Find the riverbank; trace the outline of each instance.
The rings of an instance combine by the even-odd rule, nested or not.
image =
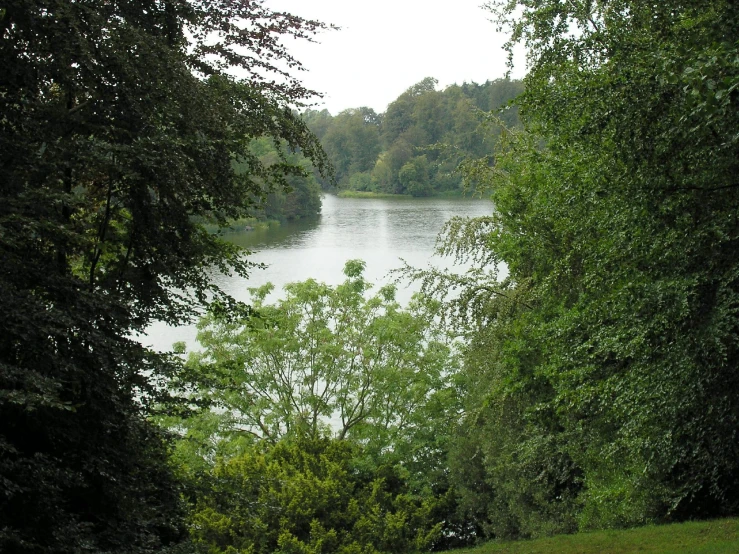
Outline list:
[[[610,530],[561,536],[527,541],[499,542],[490,542],[473,549],[463,549],[451,551],[444,554],[584,554],[588,553],[609,554],[620,554],[641,553],[664,554],[690,553],[695,554],[726,554],[739,552],[739,518],[644,527],[626,530]]]
[[[400,194],[382,193],[367,191],[342,190],[337,193],[338,198],[364,198],[373,199],[396,198],[412,198],[411,195]]]
[[[367,191],[341,190],[336,195],[341,198],[356,198],[379,199],[394,198],[398,199],[409,198],[415,198],[411,195],[405,194],[399,194],[383,193]],[[457,190],[437,192],[427,197],[418,197],[421,198],[435,198],[439,199],[448,198],[452,199],[461,198],[470,198],[477,199],[480,197],[473,192]]]
[[[211,224],[204,224],[204,228],[208,231],[214,233],[219,231],[229,233],[237,233],[268,229],[278,227],[283,223],[277,220],[259,220],[255,218],[241,218],[236,220],[230,221],[226,227],[221,227]]]

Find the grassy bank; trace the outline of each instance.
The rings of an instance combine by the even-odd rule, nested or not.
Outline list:
[[[461,190],[458,189],[454,190],[441,191],[433,194],[433,197],[438,198],[468,198],[479,199],[481,198],[480,193],[473,190]],[[485,198],[489,198],[489,194],[483,197]]]
[[[739,552],[739,518],[646,527],[620,531],[603,531],[560,536],[543,539],[502,543],[491,542],[472,549],[452,550],[446,554],[496,554],[500,553],[521,554],[535,554],[638,553],[676,554],[681,553],[710,554],[726,554]]]
[[[337,193],[337,197],[346,198],[412,198],[412,195],[402,194],[396,194],[365,191],[342,190]],[[478,198],[480,197],[473,192],[458,190],[451,190],[435,193],[430,196],[421,198]]]
[[[395,194],[387,193],[382,193],[366,191],[342,190],[337,193],[337,197],[344,198],[411,198],[410,195]]]

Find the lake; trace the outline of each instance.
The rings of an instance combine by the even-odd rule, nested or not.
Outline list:
[[[278,227],[226,234],[227,239],[254,252],[250,259],[268,266],[265,270],[255,269],[248,279],[214,273],[213,280],[225,291],[238,300],[249,301],[248,288],[271,282],[277,287],[273,297],[277,297],[283,284],[310,278],[336,285],[345,279],[342,273],[345,262],[350,259],[363,259],[367,264],[365,278],[378,284],[390,281],[389,272],[401,266],[403,260],[416,267],[451,267],[452,261],[434,255],[436,239],[445,222],[453,216],[476,217],[492,213],[492,203],[488,201],[462,198],[406,198],[372,199],[340,198],[332,195],[324,195],[321,216],[315,220],[284,224]],[[158,350],[169,350],[175,341],[185,341],[190,348],[195,344],[196,326],[171,327],[157,322],[140,341]],[[407,285],[399,287],[398,300],[407,302],[415,288]]]

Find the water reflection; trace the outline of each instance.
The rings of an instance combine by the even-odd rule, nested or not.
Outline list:
[[[321,216],[266,228],[255,228],[251,230],[236,230],[225,233],[224,238],[233,243],[250,250],[281,247],[286,248],[295,247],[305,240],[305,235],[317,229],[321,223]]]

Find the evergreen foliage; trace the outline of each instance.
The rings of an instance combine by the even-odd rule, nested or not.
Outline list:
[[[405,470],[399,465],[358,467],[356,460],[362,458],[361,449],[347,441],[304,437],[279,442],[268,447],[255,447],[229,459],[220,459],[212,470],[201,477],[207,484],[203,494],[197,497],[192,516],[193,541],[197,549],[210,554],[249,552],[256,554],[288,553],[317,554],[328,552],[347,554],[363,554],[427,552],[440,539],[442,525],[436,512],[440,499],[414,491],[409,487]]]

